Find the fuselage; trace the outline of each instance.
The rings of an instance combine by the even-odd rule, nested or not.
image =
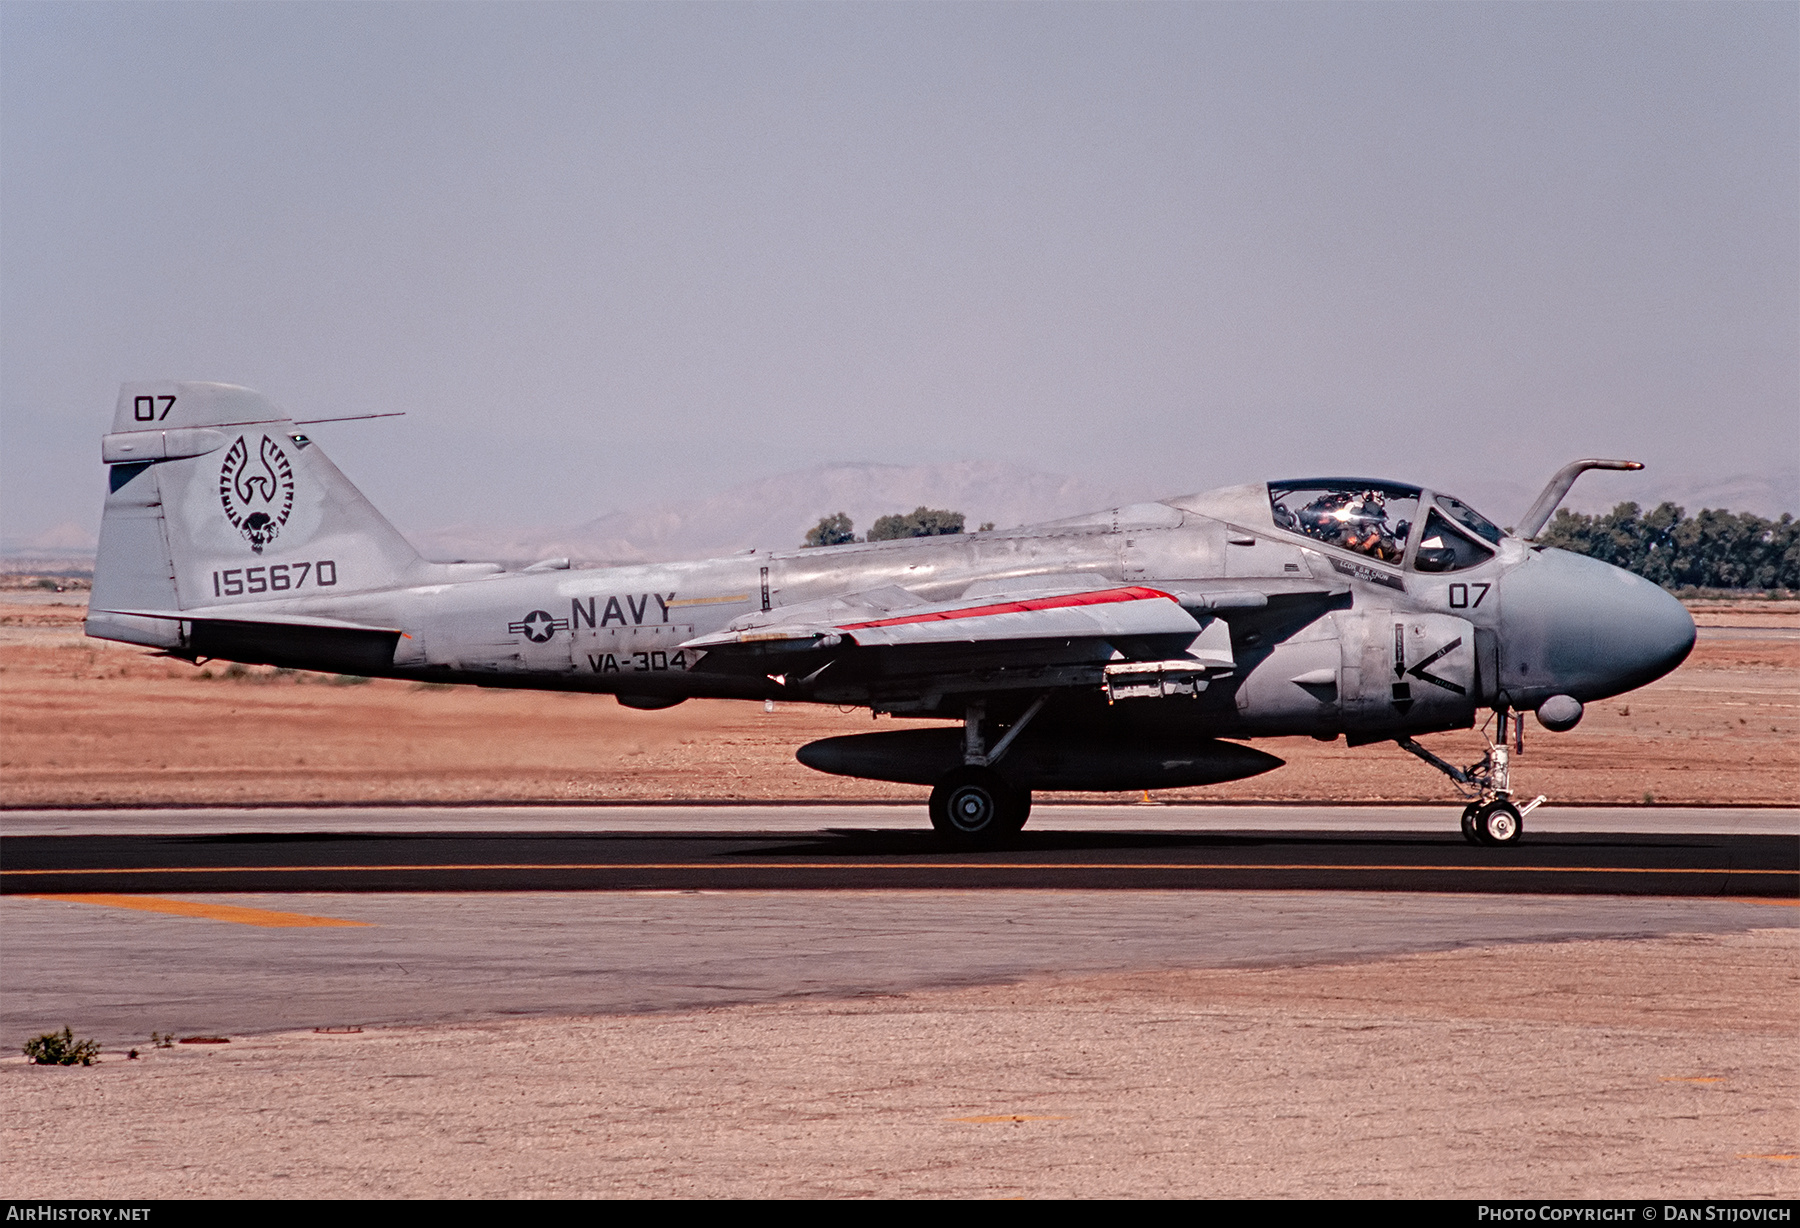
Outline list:
[[[1475,793],[1462,818],[1466,838],[1500,845],[1516,841],[1533,803],[1513,805],[1506,744],[1528,709],[1550,730],[1572,729],[1587,702],[1643,685],[1677,666],[1694,644],[1694,623],[1671,596],[1636,575],[1530,542],[1581,471],[1638,465],[1587,458],[1562,468],[1511,536],[1453,496],[1383,479],[1321,478],[1244,485],[1017,529],[646,565],[571,570],[563,559],[518,570],[425,561],[284,411],[260,393],[230,384],[154,381],[124,385],[100,457],[110,468],[86,632],[179,656],[445,683],[611,693],[625,706],[654,709],[700,696],[865,706],[878,715],[949,718],[962,728],[920,725],[817,740],[796,751],[801,763],[825,772],[931,786],[932,825],[954,842],[1003,840],[1026,822],[1033,790],[1097,791],[1204,786],[1272,771],[1282,760],[1234,739],[1302,734],[1359,744],[1393,741]],[[1460,770],[1420,746],[1412,735],[1468,727],[1492,708],[1497,736],[1481,763]]]
[[[1204,736],[1347,735],[1366,740],[1471,725],[1480,707],[1534,708],[1554,695],[1586,702],[1643,685],[1678,665],[1693,644],[1693,623],[1681,605],[1654,584],[1616,568],[1500,534],[1465,531],[1429,509],[1463,507],[1428,490],[1385,485],[1414,511],[1380,542],[1356,504],[1326,520],[1317,510],[1361,483],[1324,478],[1310,484],[1251,484],[1019,529],[646,565],[506,572],[338,595],[316,585],[276,600],[267,593],[275,566],[291,584],[303,562],[336,578],[337,560],[269,558],[188,581],[220,598],[194,610],[190,653],[445,682],[612,693],[646,707],[702,696],[859,704],[900,715],[959,716],[969,694],[1026,700],[1042,688],[1060,688],[1053,718],[1156,724]],[[688,643],[769,611],[893,587],[928,603],[1049,578],[1157,588],[1196,610],[1196,632],[1214,618],[1228,624],[1235,671],[1190,698],[1109,703],[1099,687],[1106,664],[1133,657],[1140,646],[1042,643],[999,656],[981,649],[885,660],[877,649],[838,655],[831,669],[775,656],[725,663]],[[330,645],[356,638],[319,633],[303,648],[242,634],[232,622],[201,631],[212,614],[249,622],[263,616],[327,619],[393,633],[391,654],[371,640],[350,661]],[[1137,655],[1169,655],[1170,645],[1158,643]]]

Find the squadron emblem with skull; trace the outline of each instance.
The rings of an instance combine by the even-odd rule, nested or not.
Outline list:
[[[226,516],[258,555],[278,534],[290,515],[294,497],[294,481],[290,462],[279,445],[266,435],[261,439],[256,462],[252,463],[246,437],[240,436],[227,453],[220,472],[220,497]]]

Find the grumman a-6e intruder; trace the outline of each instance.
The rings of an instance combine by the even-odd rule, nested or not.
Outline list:
[[[425,562],[280,408],[258,393],[225,384],[157,382],[124,386],[101,456],[112,467],[86,632],[181,656],[435,682],[609,693],[630,708],[663,708],[695,696],[867,706],[876,713],[963,722],[825,739],[799,748],[800,761],[824,772],[931,786],[930,820],[951,842],[1000,843],[1026,823],[1033,790],[1133,790],[1205,785],[1249,777],[1283,763],[1241,740],[1290,735],[1398,745],[1446,772],[1465,795],[1464,835],[1488,845],[1517,842],[1531,805],[1515,805],[1507,763],[1528,711],[1553,732],[1573,728],[1588,703],[1644,685],[1677,667],[1695,642],[1694,622],[1675,598],[1635,574],[1532,542],[1581,470],[1639,468],[1622,461],[1581,460],[1562,469],[1511,534],[1451,495],[1390,480],[1323,478],[1252,483],[1018,529],[738,555],[723,559],[573,570],[561,559],[523,568]],[[1473,727],[1485,708],[1495,733],[1481,762],[1461,770],[1425,751],[1416,735]]]

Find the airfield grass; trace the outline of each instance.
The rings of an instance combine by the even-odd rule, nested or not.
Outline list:
[[[663,712],[626,711],[608,697],[430,686],[383,680],[351,685],[329,676],[213,664],[202,668],[82,636],[80,593],[67,604],[0,604],[0,806],[322,803],[880,800],[924,802],[924,788],[820,775],[795,762],[794,747],[814,738],[893,726],[860,710],[697,700]],[[1552,736],[1531,723],[1514,782],[1528,796],[1542,791],[1563,804],[1800,804],[1800,638],[1701,640],[1679,671],[1639,691],[1591,706],[1575,732]],[[1442,776],[1388,744],[1361,748],[1292,737],[1257,741],[1289,766],[1248,780],[1206,789],[1157,791],[1167,801],[1452,803],[1455,796]],[[1800,629],[1800,603],[1694,603],[1701,624]],[[1466,731],[1423,739],[1438,754],[1463,764],[1480,757],[1481,739]]]

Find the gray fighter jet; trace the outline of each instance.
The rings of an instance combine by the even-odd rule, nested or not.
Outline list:
[[[1452,495],[1385,479],[1323,478],[1252,483],[1017,529],[639,566],[576,570],[556,559],[522,569],[426,562],[280,409],[247,388],[206,383],[125,385],[101,453],[111,472],[86,633],[198,662],[209,659],[448,683],[609,693],[628,708],[663,708],[697,696],[866,706],[879,715],[961,721],[824,739],[799,748],[800,761],[823,772],[931,786],[931,822],[952,843],[1002,842],[1026,823],[1033,790],[1143,790],[1214,784],[1270,771],[1283,761],[1243,742],[1290,734],[1398,746],[1443,770],[1468,800],[1462,831],[1472,842],[1513,844],[1535,802],[1517,805],[1508,772],[1529,712],[1553,732],[1574,728],[1587,703],[1637,688],[1673,670],[1692,649],[1695,624],[1674,597],[1632,573],[1532,542],[1583,469],[1638,469],[1632,462],[1581,460],[1562,469],[1510,534]],[[1425,750],[1415,736],[1476,726],[1493,731],[1480,763],[1460,769]]]

